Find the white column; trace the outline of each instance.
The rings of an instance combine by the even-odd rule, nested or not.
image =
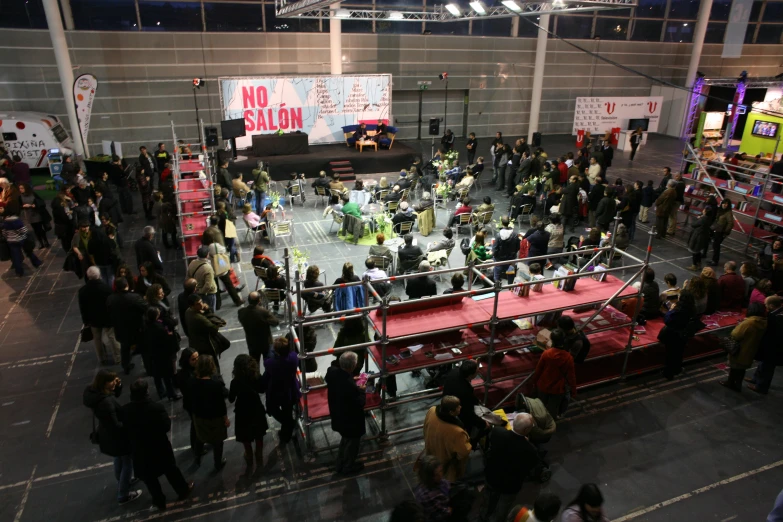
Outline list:
[[[60,0],[60,4],[62,11],[63,18],[65,22],[65,29],[71,31],[75,29],[74,21],[70,4],[70,0]]]
[[[520,20],[520,17],[516,16],[512,18],[512,23],[510,36],[513,37],[518,37],[518,32]]]
[[[74,150],[79,156],[84,156],[84,152],[73,97],[73,86],[74,80],[72,67],[57,0],[43,0],[43,4],[61,83],[66,108],[69,121]]]
[[[540,29],[538,30],[534,71],[529,121],[528,142],[532,147],[533,139],[533,133],[538,131],[540,108],[541,101],[548,35],[544,29],[548,29],[550,14],[541,14],[539,22]]]
[[[342,56],[341,33],[341,22],[340,18],[330,17],[330,46],[331,68],[331,75],[342,75]],[[336,3],[331,5],[330,8],[333,14],[340,8],[340,3]]]
[[[713,0],[701,0],[698,18],[694,31],[693,43],[691,55],[685,81],[685,86],[691,88],[695,80],[704,42],[709,17]]]

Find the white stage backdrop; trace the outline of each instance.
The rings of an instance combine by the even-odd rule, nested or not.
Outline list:
[[[341,127],[362,122],[375,124],[382,118],[387,124],[391,124],[391,75],[363,75],[357,76],[266,77],[219,78],[223,119],[244,119],[247,136],[237,139],[237,148],[251,147],[252,135],[274,133],[280,129],[286,132],[299,130],[308,134],[311,145],[345,141]]]
[[[650,118],[648,132],[657,132],[663,104],[663,96],[651,96],[649,97],[577,97],[574,115],[573,134],[576,135],[578,130],[590,131],[592,135],[603,134],[608,130],[618,127],[622,130],[628,130],[629,119]]]

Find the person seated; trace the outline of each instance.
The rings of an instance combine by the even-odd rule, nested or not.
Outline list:
[[[311,313],[321,308],[327,313],[331,311],[332,297],[333,294],[331,290],[326,291],[306,292],[302,294],[303,298],[308,305],[308,309]],[[321,272],[318,266],[314,265],[309,265],[306,273],[305,280],[303,285],[305,289],[315,289],[323,286],[319,278]]]
[[[371,246],[369,252],[369,256],[377,256],[391,258],[391,254],[390,250],[384,243],[386,239],[384,233],[378,233],[376,236],[376,244]]]
[[[302,196],[304,202],[305,201],[303,179],[304,181],[304,174],[301,174],[301,176],[295,172],[290,172],[290,179],[286,186],[286,192],[290,197],[293,193],[293,186],[299,186],[299,194],[303,195]]]
[[[275,264],[273,260],[264,254],[265,251],[263,246],[256,246],[253,252],[253,256],[251,260],[251,266],[259,268],[263,268],[268,269],[275,266]]]
[[[367,133],[366,124],[364,123],[360,123],[359,128],[354,132],[353,137],[356,141],[357,142],[365,140],[367,137]]]
[[[344,193],[348,191],[347,190],[343,183],[340,181],[340,177],[339,173],[334,173],[332,177],[332,181],[329,184],[329,189],[334,190]]]
[[[461,205],[456,208],[454,213],[452,217],[449,222],[449,226],[452,227],[456,225],[460,220],[459,216],[463,214],[468,214],[472,213],[472,208],[470,198],[466,197],[461,201]]]
[[[486,261],[492,257],[491,251],[485,244],[485,234],[484,230],[481,230],[476,233],[472,247],[472,251],[476,256],[478,260],[482,262]]]
[[[246,198],[247,202],[251,200],[253,195],[252,189],[244,182],[241,172],[237,174],[237,177],[232,180],[232,184],[233,194],[235,198]]]
[[[391,283],[387,281],[385,282],[374,282],[381,279],[387,279],[388,277],[387,273],[383,270],[376,267],[375,261],[369,258],[365,260],[366,271],[362,275],[362,280],[366,276],[371,282],[371,284],[380,297],[383,297],[391,291]]]
[[[342,201],[342,205],[341,212],[346,215],[350,215],[360,219],[362,218],[361,210],[358,204],[354,202],[349,201],[347,197],[343,196]]]
[[[261,217],[259,215],[252,211],[252,206],[248,203],[242,207],[243,218],[246,222],[249,228],[254,231],[257,231],[262,221]]]
[[[467,169],[464,176],[462,178],[453,188],[458,191],[465,189],[470,189],[475,181],[475,178],[471,169]]]
[[[339,215],[343,214],[342,210],[343,206],[343,199],[336,195],[332,195],[329,199],[329,205],[324,209],[323,216],[325,217],[331,213],[335,213]]]
[[[742,307],[745,301],[746,291],[746,284],[742,276],[736,273],[737,265],[735,261],[729,261],[724,266],[724,275],[718,278],[719,300],[719,309],[724,310],[733,309]]]
[[[314,193],[317,194],[317,188],[320,187],[324,189],[327,195],[329,194],[329,190],[331,187],[331,182],[327,179],[325,171],[320,171],[319,175],[311,185],[314,189]]]
[[[407,171],[401,170],[399,177],[395,184],[399,186],[401,191],[410,188],[411,184],[410,180],[407,176]]]
[[[445,238],[436,242],[430,242],[427,248],[427,253],[433,252],[441,250],[447,250],[453,248],[455,245],[455,241],[453,238],[453,231],[449,228],[444,228],[442,232]]]
[[[405,268],[413,266],[420,262],[424,255],[421,249],[418,245],[413,246],[413,236],[410,234],[406,234],[403,238],[404,242],[404,246],[398,250],[398,256],[400,263],[400,271],[404,271]]]
[[[430,192],[423,192],[421,200],[418,204],[413,207],[415,212],[420,213],[430,208],[433,208],[434,204]]]
[[[525,205],[531,204],[534,210],[536,205],[535,190],[531,188],[526,194],[518,192],[512,197],[511,204],[511,212],[510,216],[512,220],[516,220]]]
[[[406,294],[410,300],[429,296],[433,296],[437,294],[436,284],[430,275],[428,275],[421,277],[417,277],[406,280]],[[432,271],[432,268],[426,260],[420,262],[418,272],[422,274]]]
[[[380,197],[379,194],[382,191],[390,191],[389,184],[387,178],[384,176],[380,178],[378,185],[374,188],[374,194],[376,201]]]
[[[267,289],[276,289],[284,291],[282,296],[281,294],[281,300],[272,302],[274,311],[278,312],[282,301],[286,299],[285,293],[287,292],[287,286],[285,278],[279,273],[279,268],[274,265],[268,268],[267,279],[264,281]]]
[[[659,299],[662,307],[661,312],[664,313],[668,312],[671,308],[673,304],[677,302],[680,294],[681,290],[677,285],[677,277],[672,273],[668,273],[664,275],[664,281],[667,288],[660,294]]]
[[[386,203],[394,201],[396,202],[401,200],[401,190],[399,186],[395,184],[390,192],[386,196],[383,201]]]
[[[399,233],[401,229],[401,224],[407,222],[413,223],[416,219],[416,217],[412,210],[409,206],[407,202],[404,201],[399,204],[398,211],[392,218],[392,228],[395,232]]]
[[[463,284],[464,286],[464,277],[461,273],[457,272],[458,273],[453,274],[451,278],[451,283],[452,287],[444,291],[443,294],[449,294],[456,293],[464,291]]]
[[[485,166],[484,163],[484,157],[478,157],[478,158],[475,165],[471,166],[472,168],[473,173],[474,177],[478,178],[481,174],[483,171]]]
[[[373,137],[373,141],[380,142],[380,138],[386,137],[387,131],[387,127],[383,120],[378,120],[376,128],[376,133]]]

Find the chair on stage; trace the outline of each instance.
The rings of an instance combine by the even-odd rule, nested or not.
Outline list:
[[[385,135],[379,138],[378,143],[380,148],[385,148],[390,150],[393,144],[395,136],[398,131],[397,127],[387,126]]]

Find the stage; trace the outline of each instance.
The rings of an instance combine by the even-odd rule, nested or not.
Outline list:
[[[260,157],[252,156],[252,149],[242,149],[237,151],[238,155],[248,159],[233,162],[229,170],[241,172],[246,180],[250,178],[251,171],[256,168],[258,160],[266,162],[270,165],[269,173],[272,179],[278,181],[284,181],[290,179],[290,172],[304,172],[307,178],[316,177],[319,171],[324,170],[329,174],[329,162],[346,160],[350,162],[355,174],[367,174],[391,172],[397,171],[410,166],[417,155],[415,150],[401,142],[394,142],[390,150],[384,149],[374,150],[366,148],[361,152],[344,144],[310,145],[310,154]]]

